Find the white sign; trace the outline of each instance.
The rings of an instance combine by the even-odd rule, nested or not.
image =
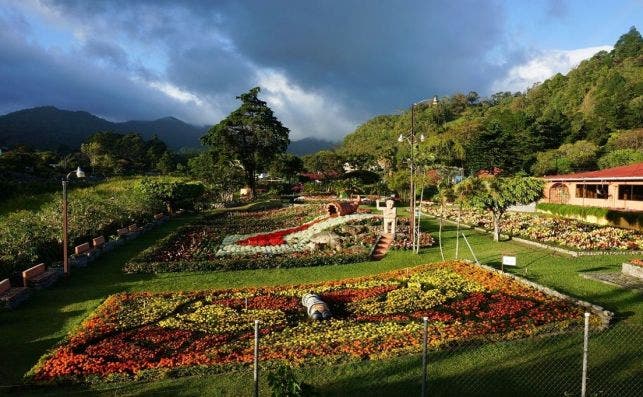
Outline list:
[[[507,256],[503,255],[502,258],[502,265],[511,266],[516,266],[516,257],[514,256]]]

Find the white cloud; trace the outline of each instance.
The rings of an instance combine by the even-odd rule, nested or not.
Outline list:
[[[510,68],[507,74],[503,77],[495,81],[492,85],[492,92],[509,91],[514,92],[523,91],[530,87],[535,83],[542,82],[547,79],[558,73],[566,74],[569,70],[578,65],[581,61],[589,58],[600,51],[609,51],[613,48],[610,46],[597,46],[572,50],[555,50],[540,52],[524,63]]]
[[[199,106],[203,106],[204,102],[196,95],[190,92],[181,89],[167,82],[151,82],[148,84],[152,87],[157,89],[162,92],[168,96],[177,100],[183,103],[193,103]]]
[[[291,130],[291,139],[300,139],[307,137],[337,141],[353,130],[357,125],[346,112],[346,107],[339,103],[332,100],[322,93],[307,91],[291,81],[281,72],[269,69],[262,69],[257,72],[258,85],[262,88],[261,97],[265,100],[285,126]]]

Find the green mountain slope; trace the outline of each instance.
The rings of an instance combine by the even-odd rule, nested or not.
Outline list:
[[[558,74],[522,93],[501,92],[481,100],[474,91],[467,94],[458,93],[441,99],[437,105],[426,104],[417,106],[415,112],[415,132],[426,136],[426,141],[419,146],[418,160],[428,164],[442,164],[464,167],[467,173],[498,167],[507,172],[523,171],[536,174],[587,169],[637,161],[640,157],[640,143],[643,137],[643,40],[639,32],[633,27],[617,41],[612,51],[599,53],[584,61],[566,75]],[[349,158],[360,158],[363,164],[376,164],[389,171],[406,168],[410,145],[397,142],[398,134],[408,134],[411,128],[411,113],[407,111],[401,114],[377,116],[363,124],[345,138],[338,152]],[[616,150],[625,151],[613,156],[611,161],[601,159]]]

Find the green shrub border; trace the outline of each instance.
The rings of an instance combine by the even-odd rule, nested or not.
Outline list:
[[[535,207],[539,210],[566,217],[579,217],[586,218],[589,216],[593,216],[598,218],[607,220],[615,225],[619,224],[621,219],[626,220],[630,225],[639,229],[643,229],[643,211],[620,211],[606,208],[581,206],[566,204],[538,203]]]

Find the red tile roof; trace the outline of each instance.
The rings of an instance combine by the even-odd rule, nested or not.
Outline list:
[[[601,170],[559,175],[546,176],[543,178],[550,180],[570,180],[595,179],[599,180],[604,179],[639,179],[643,180],[643,162]]]

